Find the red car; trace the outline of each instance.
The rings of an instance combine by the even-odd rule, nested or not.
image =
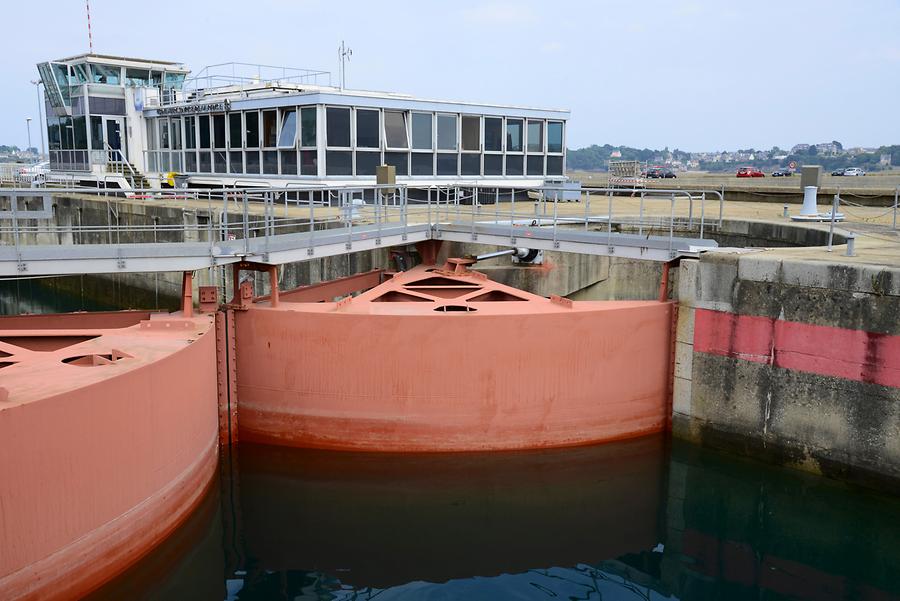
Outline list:
[[[752,167],[742,167],[737,170],[736,177],[740,178],[755,177],[765,177],[765,174],[760,170],[756,168]]]

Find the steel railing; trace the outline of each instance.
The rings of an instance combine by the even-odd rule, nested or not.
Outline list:
[[[415,186],[403,184],[383,185],[310,186],[296,185],[285,188],[142,189],[141,201],[181,210],[186,217],[179,223],[160,223],[150,211],[123,219],[120,203],[133,193],[126,190],[69,186],[65,188],[0,189],[0,262],[13,260],[8,251],[13,250],[19,273],[28,271],[29,249],[43,248],[46,260],[62,263],[81,255],[72,246],[107,245],[98,258],[126,260],[141,257],[208,257],[211,265],[252,257],[266,261],[273,252],[284,262],[301,250],[310,258],[323,246],[332,254],[405,242],[430,237],[516,246],[528,240],[564,251],[582,252],[593,244],[599,254],[614,254],[618,244],[656,248],[656,260],[667,260],[685,249],[683,234],[705,236],[705,199],[716,191],[696,195],[683,191],[667,191],[665,210],[651,210],[659,191],[637,198],[638,206],[617,207],[618,201],[629,200],[611,189],[583,191],[579,203],[564,202],[564,188],[549,186],[505,188],[474,184]],[[68,195],[103,201],[106,211],[83,211],[60,214],[55,205],[55,198]],[[700,221],[694,218],[694,201],[700,205]],[[686,205],[683,211],[675,212],[679,203]],[[638,235],[620,233],[622,227]],[[151,270],[164,271],[167,263]]]

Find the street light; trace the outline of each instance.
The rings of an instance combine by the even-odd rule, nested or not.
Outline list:
[[[45,141],[45,130],[43,114],[44,113],[41,100],[40,90],[41,80],[31,80],[31,84],[35,85],[39,118],[41,137],[41,157],[42,159],[46,152]]]
[[[31,143],[30,124],[32,120],[32,118],[30,117],[26,117],[26,123],[28,135],[28,146],[26,150],[30,152],[31,147],[32,147]]]

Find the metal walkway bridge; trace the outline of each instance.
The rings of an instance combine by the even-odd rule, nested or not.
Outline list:
[[[613,217],[614,190],[589,190],[580,202],[562,202],[562,189],[549,187],[525,189],[484,188],[474,184],[469,186],[417,187],[403,185],[274,189],[150,190],[138,194],[116,190],[31,188],[27,189],[0,189],[0,277],[140,272],[192,271],[246,261],[274,265],[413,243],[432,239],[661,261],[698,254],[718,245],[706,237],[706,194],[681,191],[654,191],[653,196],[641,197],[638,214]],[[61,197],[74,197],[105,204],[106,219],[91,223],[62,216],[57,205]],[[125,214],[123,202],[181,208],[184,223],[161,225],[148,216]],[[699,238],[679,237],[678,231],[699,231]],[[676,204],[687,206],[687,216],[676,216]],[[722,200],[719,196],[718,223],[722,217]]]

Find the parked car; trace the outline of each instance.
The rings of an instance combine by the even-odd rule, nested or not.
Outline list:
[[[852,167],[845,169],[843,175],[846,176],[865,176],[866,172],[860,168]]]
[[[661,167],[655,167],[647,170],[645,177],[650,178],[661,178],[665,179],[670,178],[677,178],[676,174],[670,169]]]
[[[41,184],[45,182],[50,170],[49,161],[43,161],[19,168],[15,174],[15,179],[17,184],[30,184],[34,182]]]
[[[782,177],[791,176],[795,173],[791,169],[784,167],[786,168],[779,168],[772,172],[772,177]]]
[[[845,171],[845,169],[843,168],[839,168],[831,172],[832,177],[833,176],[843,176]]]
[[[737,170],[736,177],[741,178],[761,177],[765,177],[765,174],[760,170],[754,167],[742,167]]]

